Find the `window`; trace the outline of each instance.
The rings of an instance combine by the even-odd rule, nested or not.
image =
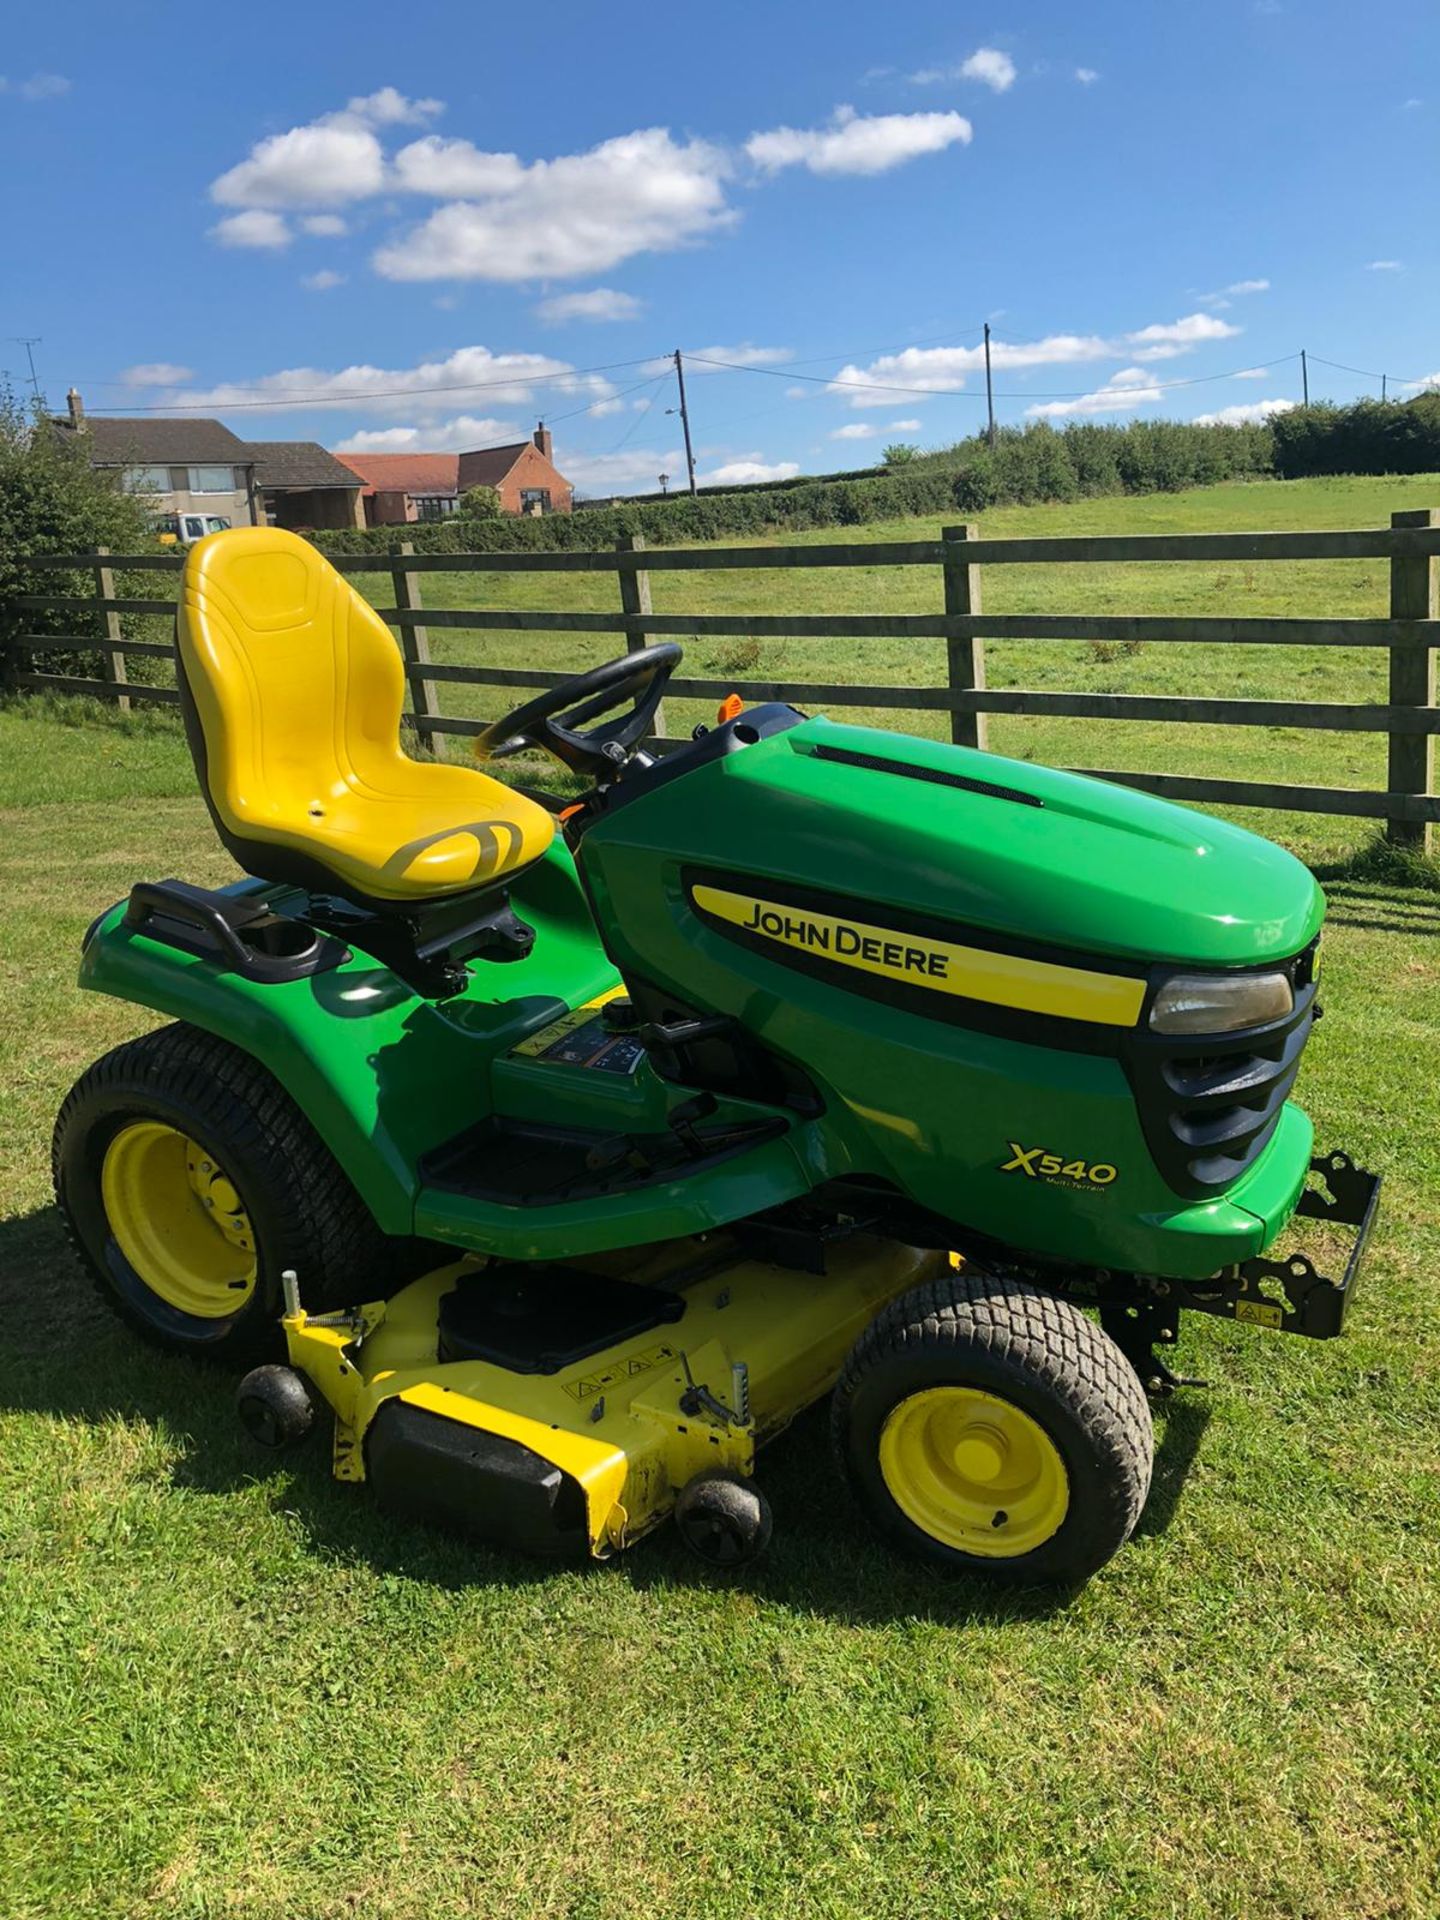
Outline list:
[[[414,501],[417,517],[420,521],[433,521],[454,515],[458,512],[459,504],[458,497],[453,495],[440,495],[438,496],[415,496]]]
[[[207,534],[231,529],[231,522],[228,517],[213,515],[204,515],[205,530]]]
[[[535,488],[523,488],[520,495],[522,513],[549,512],[551,508],[551,495],[549,489]]]
[[[124,472],[124,486],[128,492],[148,494],[168,494],[171,490],[170,468],[164,465],[127,467]]]
[[[238,490],[235,481],[235,470],[229,466],[191,466],[188,471],[189,491],[196,494],[217,493],[232,493]]]

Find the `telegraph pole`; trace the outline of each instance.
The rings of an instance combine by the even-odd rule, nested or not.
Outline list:
[[[26,347],[29,368],[30,380],[37,403],[43,406],[43,400],[38,381],[33,354],[34,345],[42,343],[42,337],[38,336],[27,337],[21,336],[11,336],[13,343],[22,344]]]
[[[1308,378],[1308,365],[1306,352],[1303,348],[1300,352],[1302,368],[1302,384],[1303,404],[1308,407],[1309,403]]]
[[[994,410],[991,359],[991,330],[988,321],[984,323],[984,349],[988,418],[988,437],[989,444],[992,449],[996,446],[997,434]]]
[[[673,355],[678,387],[679,409],[683,429],[690,495],[695,495],[697,491],[694,460],[684,381],[681,350],[676,349]]]

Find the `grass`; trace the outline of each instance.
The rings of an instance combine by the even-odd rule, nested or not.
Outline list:
[[[1279,823],[1328,877],[1327,1017],[1310,1046],[1301,1090],[1321,1136],[1387,1172],[1389,1199],[1346,1337],[1320,1346],[1212,1322],[1185,1329],[1182,1362],[1214,1382],[1159,1411],[1157,1481],[1136,1541],[1084,1591],[1066,1599],[940,1583],[886,1555],[859,1532],[812,1416],[763,1460],[778,1525],[770,1557],[741,1583],[707,1580],[665,1532],[606,1568],[559,1573],[380,1519],[360,1491],[332,1484],[320,1449],[272,1464],[237,1436],[228,1380],[142,1350],[92,1298],[65,1255],[48,1192],[47,1131],[67,1084],[96,1053],[145,1026],[146,1015],[75,991],[75,950],[88,919],[139,877],[226,875],[172,718],[106,716],[72,704],[0,708],[0,1176],[0,1905],[9,1920],[406,1919],[442,1914],[546,1920],[740,1920],[774,1914],[928,1920],[1434,1920],[1440,1876],[1440,1335],[1433,1304],[1440,1245],[1440,909],[1429,870],[1362,853],[1347,822]],[[1312,489],[1297,523],[1286,488],[1056,510],[1045,525],[1246,524],[1320,524],[1330,489]],[[1337,566],[1288,590],[1317,611],[1377,606],[1375,570]],[[1361,523],[1438,488],[1368,481],[1374,505],[1337,502],[1329,524]],[[1112,578],[1106,604],[1160,609],[1178,567],[1157,582]],[[1114,668],[1110,685],[1177,673],[1174,648],[1155,648]],[[1288,779],[1315,739],[1271,743],[1269,771]],[[1327,652],[1325,697],[1357,697],[1345,666]],[[1179,585],[1190,612],[1222,597],[1203,576]]]

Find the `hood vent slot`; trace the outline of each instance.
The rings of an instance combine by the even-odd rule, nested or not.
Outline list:
[[[926,783],[971,792],[1036,808],[1043,808],[1045,803],[1038,796],[980,779],[843,748],[820,744],[810,750],[813,758],[914,779]]]

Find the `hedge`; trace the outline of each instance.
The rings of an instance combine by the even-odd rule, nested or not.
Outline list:
[[[982,435],[897,467],[822,478],[798,478],[754,488],[717,490],[582,509],[573,514],[474,521],[460,517],[404,526],[316,533],[316,543],[328,552],[389,552],[404,538],[422,552],[592,549],[610,547],[623,535],[641,535],[653,547],[793,530],[849,526],[919,515],[977,512],[997,505],[1177,489],[1224,480],[1268,475],[1272,469],[1272,439],[1269,426],[1199,426],[1161,421],[1114,426],[1079,423],[1058,432],[1044,424],[1002,431],[993,450]]]
[[[1293,409],[1273,418],[1275,471],[1282,479],[1347,473],[1400,474],[1440,471],[1440,392],[1425,392],[1402,404],[1366,400],[1345,407],[1323,404]]]

